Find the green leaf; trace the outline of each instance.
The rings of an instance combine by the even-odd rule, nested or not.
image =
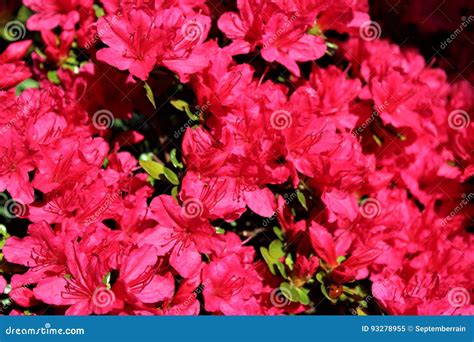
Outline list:
[[[174,107],[180,111],[182,111],[186,112],[186,113],[190,119],[194,121],[198,121],[199,119],[199,117],[193,113],[191,112],[189,104],[186,101],[182,100],[171,100],[170,102]]]
[[[156,111],[156,105],[154,96],[153,92],[151,88],[147,82],[145,82],[144,87],[144,88],[146,91],[146,95],[149,100],[153,106]]]
[[[61,83],[59,79],[57,71],[53,70],[49,71],[48,70],[47,76],[48,80],[54,84],[58,85],[59,84]]]
[[[295,286],[295,290],[296,290],[298,294],[299,302],[304,305],[308,305],[310,301],[308,294],[309,290],[302,288],[296,288]]]
[[[306,202],[306,199],[303,193],[298,190],[296,191],[298,200],[303,207],[306,211],[308,210]]]
[[[273,240],[270,244],[269,249],[269,253],[271,257],[275,259],[279,259],[285,255],[283,248],[283,244],[281,240]]]
[[[293,262],[291,254],[288,254],[285,259],[285,263],[289,268],[292,272],[293,268],[294,262]]]
[[[262,256],[267,264],[271,273],[274,275],[276,275],[275,271],[274,266],[276,260],[269,255],[267,248],[263,247],[260,247],[260,251],[262,255]]]
[[[96,4],[94,4],[93,7],[96,17],[99,18],[105,15],[105,13],[104,9]]]
[[[164,171],[165,167],[159,163],[149,160],[151,161],[145,160],[140,160],[139,163],[142,167],[149,175],[155,179],[159,179],[162,174],[164,174]]]
[[[171,191],[171,196],[176,199],[177,199],[178,193],[178,187],[176,186],[174,186]]]
[[[102,280],[102,284],[107,285],[110,283],[111,273],[112,272],[108,272],[103,278]]]
[[[18,85],[17,85],[15,89],[16,91],[16,96],[18,96],[25,90],[31,88],[39,88],[39,84],[36,80],[30,79],[26,79]]]
[[[283,278],[287,279],[288,277],[286,273],[286,270],[284,264],[279,261],[278,260],[275,264]]]
[[[165,167],[163,167],[163,171],[166,178],[171,184],[175,185],[179,185],[179,179],[177,175],[170,169]]]
[[[225,229],[219,227],[215,227],[217,235],[218,234],[225,234]]]
[[[175,168],[179,168],[180,169],[184,168],[184,165],[180,162],[178,160],[176,154],[177,151],[176,148],[173,148],[170,153],[170,158],[171,162]]]
[[[293,302],[299,302],[299,294],[297,290],[292,284],[285,282],[284,282],[280,284],[280,290],[285,297],[289,300]]]
[[[316,278],[319,283],[324,284],[324,276],[322,272],[318,272],[316,275]]]
[[[275,234],[279,239],[283,241],[284,239],[283,233],[282,232],[280,228],[275,226],[274,228],[273,226],[273,230]]]

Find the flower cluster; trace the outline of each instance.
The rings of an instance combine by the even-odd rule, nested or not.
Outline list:
[[[11,42],[0,57],[0,191],[4,193],[0,287],[4,312],[11,315],[35,314],[98,315],[196,315],[359,314],[431,315],[474,314],[472,299],[472,241],[469,218],[473,215],[474,139],[474,89],[464,78],[450,79],[442,69],[426,63],[418,51],[365,35],[367,26],[381,28],[369,19],[367,1],[241,0],[228,4],[212,0],[100,0],[23,0],[28,39]]]

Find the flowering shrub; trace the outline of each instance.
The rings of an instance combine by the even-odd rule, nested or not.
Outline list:
[[[3,8],[5,49],[0,56],[0,189],[3,193],[0,285],[3,313],[11,315],[67,314],[186,315],[208,314],[227,315],[329,314],[460,315],[474,314],[472,299],[472,223],[474,126],[470,116],[474,111],[473,74],[453,74],[428,63],[416,49],[394,44],[382,36],[381,26],[370,19],[367,1],[259,0],[218,1],[210,0],[135,1],[116,0],[22,0]]]

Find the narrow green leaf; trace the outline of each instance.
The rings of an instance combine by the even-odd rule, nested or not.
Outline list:
[[[288,277],[286,273],[286,270],[284,264],[279,261],[278,260],[275,264],[283,278],[287,279]]]
[[[170,153],[170,158],[171,162],[175,168],[179,168],[180,169],[184,168],[184,165],[179,161],[178,160],[176,154],[177,151],[176,148],[173,148]]]
[[[293,262],[291,254],[288,254],[285,259],[285,263],[289,268],[292,272],[293,268],[294,262]]]
[[[189,104],[186,101],[182,100],[171,100],[170,102],[174,107],[180,111],[182,111],[186,112],[186,113],[190,119],[194,121],[198,121],[199,119],[199,117],[193,113],[191,112]]]
[[[153,92],[151,88],[147,82],[145,82],[144,87],[144,88],[146,91],[146,95],[149,100],[155,109],[156,109],[156,105],[154,96]]]
[[[306,199],[303,193],[298,190],[295,192],[297,192],[297,196],[298,200],[303,207],[306,211],[308,210],[306,202]]]
[[[179,180],[178,176],[170,169],[165,167],[163,168],[164,174],[166,178],[171,184],[175,185],[179,185]]]
[[[178,187],[176,186],[174,186],[171,191],[171,196],[176,199],[177,199],[178,193]]]
[[[275,226],[274,228],[273,226],[273,230],[275,234],[279,239],[283,241],[284,239],[283,233],[282,232],[280,228]]]

